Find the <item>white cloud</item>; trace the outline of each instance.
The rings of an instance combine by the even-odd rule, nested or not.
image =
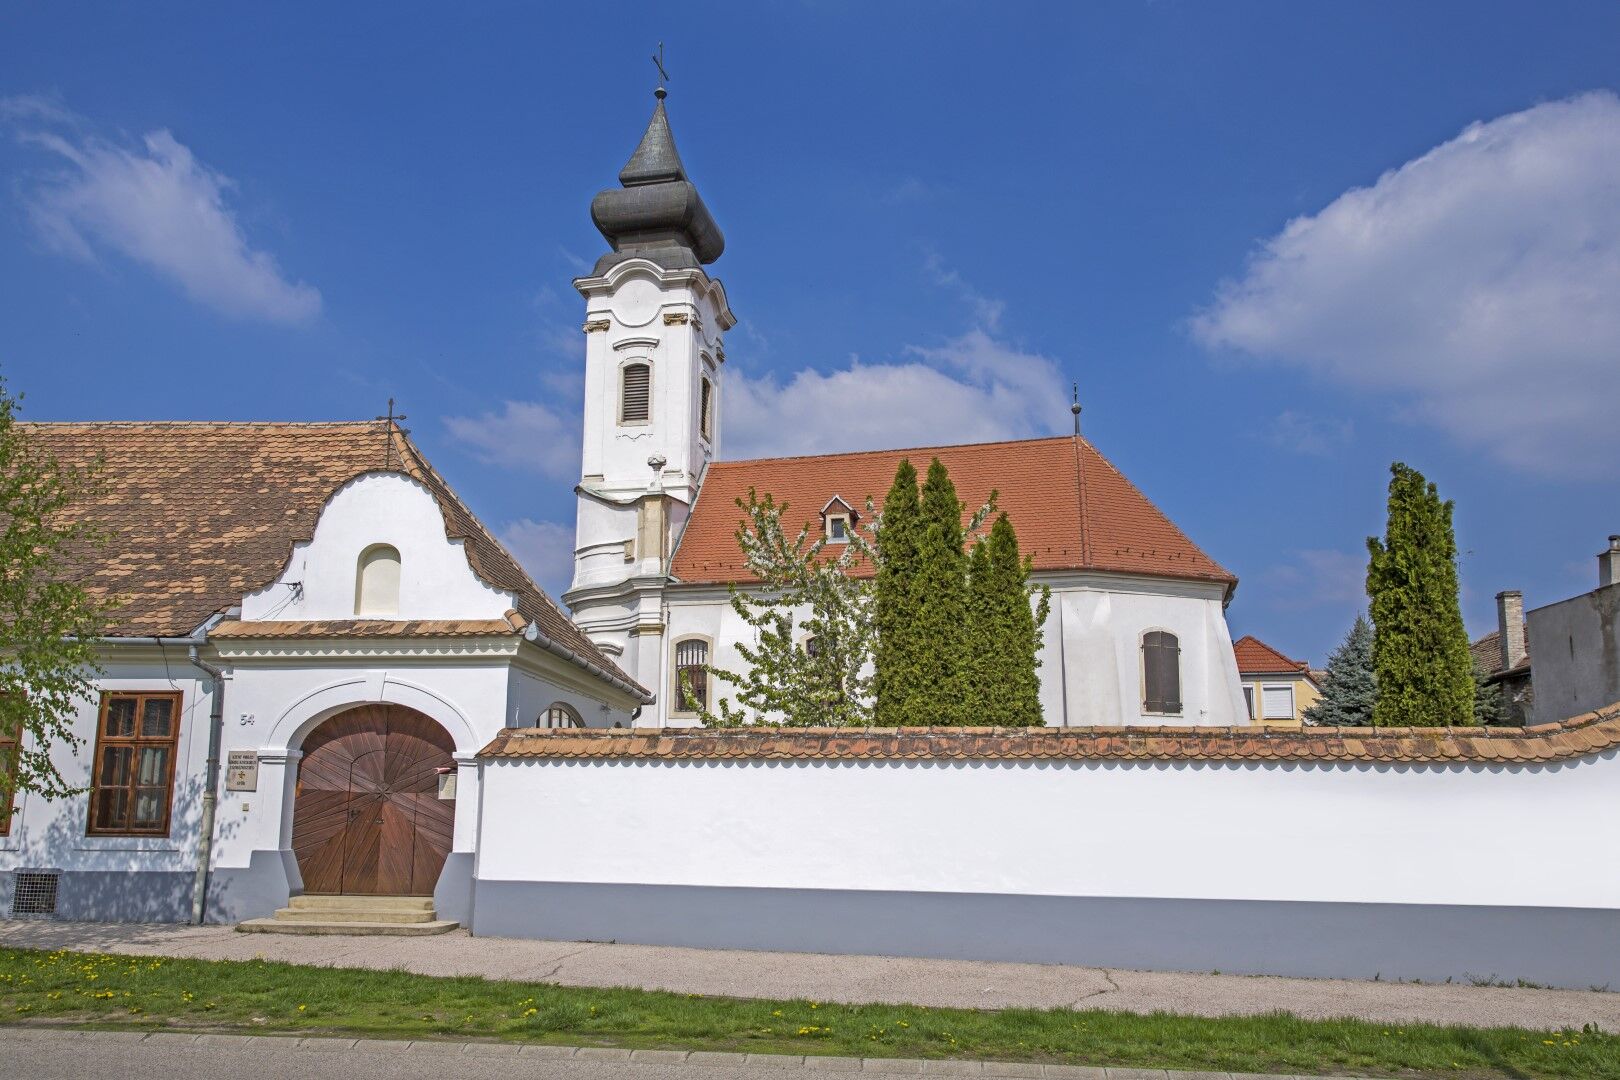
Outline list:
[[[735,458],[989,441],[1054,432],[1069,418],[1064,384],[1055,362],[1043,356],[1019,350],[978,328],[937,347],[912,347],[906,351],[916,359],[892,364],[867,364],[854,359],[846,368],[825,372],[804,368],[783,382],[769,375],[755,379],[738,372],[729,373],[724,392],[723,440],[726,457]]]
[[[1599,91],[1468,126],[1459,136],[1382,176],[1370,187],[1349,190],[1317,214],[1297,218],[1260,246],[1240,279],[1222,285],[1212,306],[1192,319],[1193,334],[1202,343],[1280,360],[1344,385],[1387,397],[1405,419],[1434,425],[1459,441],[1522,469],[1557,474],[1615,475],[1620,469],[1620,428],[1613,423],[1613,404],[1620,396],[1620,97]]]
[[[177,282],[192,299],[232,316],[291,323],[307,320],[320,312],[322,296],[312,285],[287,280],[270,253],[252,247],[225,199],[233,181],[202,163],[166,129],[147,133],[138,147],[121,145],[98,136],[34,128],[21,132],[21,140],[44,150],[66,166],[25,184],[24,197],[30,218],[45,242],[62,254],[93,261],[101,249],[113,250]],[[4,99],[0,116],[15,122],[74,126],[77,119],[47,99],[27,97]]]
[[[501,531],[500,538],[512,554],[549,595],[556,598],[566,589],[572,579],[575,538],[575,529],[570,525],[524,518],[511,523]]]
[[[1279,448],[1309,455],[1325,456],[1349,442],[1353,434],[1353,422],[1347,418],[1320,417],[1292,410],[1284,410],[1266,427],[1264,435],[1266,441]]]
[[[443,420],[451,435],[469,447],[477,458],[487,464],[540,474],[554,479],[574,481],[578,479],[581,448],[581,421],[577,411],[560,412],[543,403],[507,400],[499,412],[487,412],[473,417],[451,416]]]

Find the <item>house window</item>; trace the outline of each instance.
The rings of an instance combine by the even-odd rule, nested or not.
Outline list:
[[[805,639],[803,646],[807,655],[812,658],[816,658],[820,656],[821,652],[821,645],[818,637],[813,636]]]
[[[1163,631],[1153,631],[1144,635],[1142,641],[1144,700],[1144,712],[1178,715],[1182,712],[1181,692],[1179,674],[1179,643],[1176,635]]]
[[[824,524],[826,540],[830,543],[848,543],[858,516],[852,506],[836,494],[822,507],[821,514]]]
[[[355,614],[360,618],[393,618],[398,616],[401,572],[401,561],[399,551],[392,546],[380,544],[366,548],[360,555],[357,568]]]
[[[1244,684],[1242,688],[1245,701],[1246,711],[1248,718],[1252,721],[1256,719],[1255,700],[1255,687],[1251,684]]]
[[[545,712],[537,723],[538,727],[550,729],[565,728],[577,728],[583,726],[578,713],[570,706],[560,701],[551,705]]]
[[[700,391],[700,434],[702,439],[709,442],[713,442],[713,382],[705,375],[701,380]]]
[[[20,750],[21,730],[20,726],[16,731],[8,733],[0,733],[0,776],[4,776],[4,782],[0,782],[0,837],[8,836],[10,832],[11,820],[15,807],[16,792],[13,786],[16,780],[18,763],[17,756]]]
[[[849,538],[848,533],[849,523],[847,517],[842,515],[832,515],[827,518],[827,540],[832,543],[848,543]]]
[[[689,639],[676,644],[674,681],[675,712],[693,714],[706,710],[708,706],[708,681],[706,667],[708,663],[709,646],[706,641],[699,639]]]
[[[93,768],[88,835],[168,835],[182,695],[175,693],[105,693],[102,698]]]
[[[626,364],[621,370],[622,385],[620,415],[620,424],[642,424],[648,422],[650,414],[650,384],[651,370],[650,365],[644,362]]]
[[[1295,718],[1294,703],[1294,692],[1292,684],[1263,684],[1262,689],[1262,700],[1263,718],[1269,720],[1277,719],[1290,720]]]

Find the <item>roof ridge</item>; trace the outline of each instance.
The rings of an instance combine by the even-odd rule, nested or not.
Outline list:
[[[216,420],[18,420],[16,425],[27,427],[50,427],[58,429],[77,427],[90,429],[168,427],[259,428],[372,427],[382,424],[382,420],[289,421],[273,420],[220,421]]]
[[[784,462],[809,461],[838,458],[917,453],[988,447],[1026,445],[1037,443],[1065,441],[1074,437],[1069,435],[1054,435],[980,442],[844,451],[799,455],[785,455],[770,457],[718,460],[710,463],[711,467],[723,467]],[[1080,442],[1090,445],[1083,437]]]

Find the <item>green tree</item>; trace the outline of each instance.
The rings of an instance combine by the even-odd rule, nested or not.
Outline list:
[[[1050,611],[1050,589],[1044,585],[1033,591],[1029,585],[1030,562],[1020,555],[1016,534],[1007,513],[999,514],[987,538],[974,544],[968,565],[968,646],[964,680],[969,724],[1006,727],[1043,725],[1038,675],[1041,629]]]
[[[893,727],[927,724],[920,710],[924,687],[932,675],[923,641],[916,587],[924,527],[916,471],[908,459],[902,459],[877,521],[874,541],[879,553],[874,585],[874,622],[876,631],[873,723]]]
[[[1370,557],[1367,586],[1374,629],[1373,664],[1378,690],[1373,716],[1375,725],[1408,727],[1474,724],[1474,683],[1469,645],[1460,612],[1452,502],[1440,500],[1436,486],[1405,464],[1393,464],[1385,539],[1368,538]]]
[[[105,542],[104,535],[73,510],[86,504],[95,489],[94,469],[77,469],[60,463],[32,442],[16,421],[20,400],[11,396],[0,378],[0,732],[23,735],[7,760],[0,762],[0,813],[9,813],[16,791],[31,791],[55,799],[75,792],[52,763],[51,750],[60,747],[76,748],[82,741],[72,730],[81,700],[94,695],[94,678],[99,672],[94,642],[104,634],[109,604],[89,591],[80,580],[83,557]]]
[[[920,647],[930,674],[922,683],[914,711],[921,723],[942,726],[959,726],[973,722],[967,703],[968,627],[966,532],[962,520],[963,507],[945,466],[934,457],[921,489],[922,530],[913,590]]]
[[[1509,722],[1505,699],[1500,684],[1489,682],[1487,673],[1477,661],[1471,664],[1474,683],[1474,722],[1479,725],[1501,725]]]
[[[870,723],[872,639],[871,582],[849,572],[855,564],[870,555],[870,547],[855,531],[833,558],[825,536],[812,541],[808,524],[790,538],[782,523],[788,504],[777,505],[769,493],[761,500],[752,488],[745,499],[736,500],[746,517],[736,536],[756,586],[731,589],[730,603],[739,616],[754,632],[753,640],[736,646],[747,667],[740,673],[709,665],[708,674],[735,687],[733,695],[719,699],[719,712],[704,712],[701,719],[709,727],[768,721],[789,726],[850,726]]]
[[[1377,687],[1373,667],[1373,628],[1364,615],[1359,614],[1340,647],[1330,656],[1326,669],[1321,698],[1303,713],[1304,723],[1315,725],[1372,726]]]

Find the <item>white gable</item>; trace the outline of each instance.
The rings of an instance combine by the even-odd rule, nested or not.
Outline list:
[[[448,539],[438,503],[424,486],[403,474],[378,472],[363,475],[342,486],[324,506],[311,541],[297,544],[277,582],[243,599],[243,620],[335,620],[356,618],[361,559],[384,544],[399,553],[397,613],[386,617],[400,619],[499,619],[514,606],[512,594],[486,586],[473,572],[461,541]]]

